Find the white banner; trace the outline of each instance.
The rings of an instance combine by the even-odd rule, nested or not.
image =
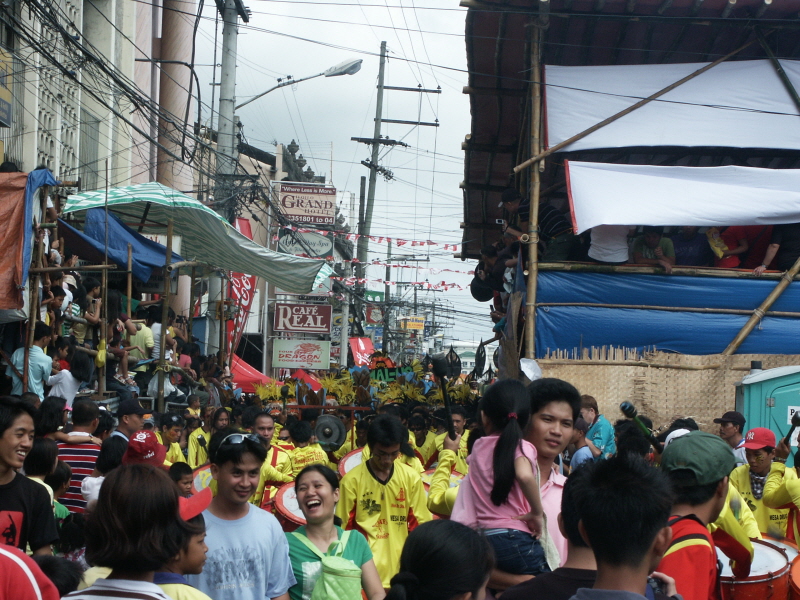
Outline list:
[[[330,369],[330,341],[302,340],[290,340],[274,339],[273,344],[273,368],[294,368],[312,369]]]

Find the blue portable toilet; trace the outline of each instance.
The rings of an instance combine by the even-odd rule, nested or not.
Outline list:
[[[800,410],[800,366],[788,366],[762,370],[760,361],[752,361],[750,373],[736,384],[736,410],[744,415],[746,422],[746,431],[755,427],[766,427],[775,433],[776,438],[785,437],[791,428],[791,420],[793,413]],[[798,436],[800,428],[792,436],[791,444],[793,451],[787,460],[787,465],[792,466],[794,462],[794,452],[798,447]]]

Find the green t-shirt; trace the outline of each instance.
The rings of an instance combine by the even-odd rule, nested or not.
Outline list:
[[[62,520],[66,518],[70,515],[70,511],[63,505],[57,501],[54,501],[54,512],[56,520]]]
[[[321,573],[321,559],[295,537],[294,533],[305,535],[305,527],[301,526],[295,532],[289,532],[285,533],[289,546],[289,554],[292,567],[297,583],[289,589],[290,600],[309,600],[317,580]],[[351,531],[347,545],[344,550],[342,557],[351,561],[356,565],[360,567],[373,558],[371,550],[365,537],[359,531]],[[337,527],[338,538],[341,539],[343,532],[341,528]]]
[[[644,236],[640,236],[633,242],[633,254],[641,253],[645,259],[653,259],[657,258],[654,252],[654,250],[647,245],[644,240]],[[661,249],[664,257],[675,258],[674,246],[672,241],[669,237],[662,236],[658,245]]]

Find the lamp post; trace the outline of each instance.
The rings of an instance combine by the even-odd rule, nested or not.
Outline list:
[[[342,62],[320,73],[302,78],[296,79],[290,77],[267,90],[255,96],[236,106],[235,111],[250,103],[279,88],[322,76],[331,77],[346,75],[352,75],[356,73],[361,69],[362,60],[360,59]]]

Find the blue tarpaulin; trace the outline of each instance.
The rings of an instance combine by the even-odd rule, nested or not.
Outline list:
[[[114,214],[108,213],[108,234],[108,256],[110,260],[122,268],[127,270],[127,249],[129,242],[132,246],[132,270],[135,278],[146,283],[150,278],[153,268],[162,268],[165,263],[166,249],[163,245],[148,239],[131,229],[123,223]],[[105,248],[105,211],[99,208],[87,210],[83,233],[77,230],[60,220],[60,227],[64,227],[98,252],[103,253]],[[173,252],[171,262],[178,262],[183,260],[179,255]]]
[[[537,356],[542,356],[549,350],[569,350],[589,347],[610,346],[643,349],[655,347],[659,350],[699,355],[721,353],[748,320],[748,315],[675,312],[661,310],[572,306],[538,306],[537,311],[536,343]],[[539,272],[537,303],[578,303],[674,307],[692,307],[738,309],[751,311],[757,308],[779,282],[773,280],[713,278],[657,275],[545,272]],[[765,316],[739,348],[738,354],[800,354],[800,319]],[[774,311],[800,312],[800,282],[792,282],[770,309]]]
[[[23,285],[27,285],[28,273],[31,264],[33,245],[33,230],[31,225],[33,222],[33,212],[35,195],[39,188],[43,186],[53,186],[58,184],[52,173],[47,169],[37,169],[29,173],[25,190],[25,212],[24,221],[26,225],[25,230],[23,244],[23,263],[22,279]]]

